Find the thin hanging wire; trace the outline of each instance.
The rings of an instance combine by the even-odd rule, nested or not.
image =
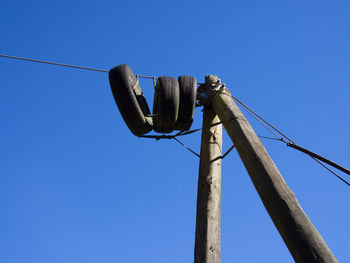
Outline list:
[[[270,129],[271,128],[278,133],[283,137],[289,141],[295,144],[295,142],[275,127],[264,119],[258,114],[247,106],[242,102],[235,97],[231,95],[232,98],[238,103],[255,119],[263,126],[272,134],[277,138],[272,138],[265,136],[260,136],[258,137],[269,139],[277,140],[282,142],[287,143],[283,138],[279,138],[277,134]],[[107,70],[88,67],[85,67],[73,65],[41,60],[28,58],[19,57],[1,54],[0,53],[0,57],[19,60],[25,61],[32,62],[47,64],[59,66],[79,69],[108,73],[109,71]],[[345,183],[350,186],[348,182],[338,175],[333,171],[322,163],[316,158],[312,157],[313,159]],[[152,79],[155,87],[155,81],[157,78],[153,76],[135,75],[140,78]],[[186,148],[187,148],[196,155],[199,156],[198,154],[194,152],[175,138],[174,138],[177,142],[181,144]],[[270,128],[266,127],[267,124]]]
[[[259,138],[269,139],[272,140],[281,141],[284,139],[282,138],[274,138],[266,136],[258,135]]]
[[[151,76],[137,75],[136,74],[137,77],[142,78],[149,79],[153,79],[153,80],[158,78]]]
[[[66,64],[53,62],[40,60],[27,58],[11,56],[7,55],[0,54],[0,57],[8,58],[13,59],[21,60],[25,61],[41,63],[53,65],[67,67],[81,69],[93,71],[102,72],[109,72],[108,70],[92,68],[88,67],[84,67],[80,66]]]
[[[232,94],[231,97],[251,114],[255,115],[258,118],[263,122],[266,124],[282,136],[291,142],[295,143],[294,142],[294,141],[288,137],[283,133],[267,121],[264,119],[262,117],[247,106],[235,97]],[[276,134],[269,129],[268,129],[269,131],[277,137],[279,137]],[[268,128],[265,125],[263,126],[266,128]]]
[[[339,179],[349,186],[350,186],[350,183],[346,181],[346,180],[337,174],[332,170],[320,161],[314,157],[310,157],[313,159],[322,166],[334,175]]]
[[[25,61],[29,62],[33,62],[46,64],[58,66],[73,68],[87,70],[91,71],[108,73],[110,71],[108,70],[100,69],[96,68],[86,67],[73,65],[60,63],[48,61],[46,61],[35,59],[19,57],[1,54],[0,53],[0,57],[13,59]],[[158,79],[152,76],[136,75],[136,76],[140,78],[153,79]]]
[[[200,158],[200,155],[194,151],[190,148],[188,147],[180,141],[175,137],[173,139],[184,147],[188,150],[195,155]]]
[[[258,137],[273,140],[280,141],[284,143],[288,146],[288,142],[287,142],[283,139],[283,137],[287,139],[288,140],[292,143],[295,144],[295,142],[268,122],[255,112],[239,100],[233,96],[231,95],[232,98],[238,103],[265,128],[277,138],[273,138],[265,136],[258,135]],[[320,161],[317,158],[313,157],[311,158],[315,160],[315,161],[330,172],[347,185],[350,186],[350,183],[348,182],[343,178],[335,172]],[[265,125],[260,121],[262,121],[265,123],[270,127],[277,132],[282,136],[284,136],[281,138],[279,138],[276,133],[275,133]]]
[[[248,114],[249,114],[257,121],[267,130],[277,138],[274,139],[278,140],[276,139],[280,140],[283,140],[283,138],[281,138],[274,132],[269,128],[258,118],[250,111],[245,108],[244,108]]]

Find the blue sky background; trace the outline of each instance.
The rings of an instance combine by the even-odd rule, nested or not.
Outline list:
[[[123,122],[112,97],[107,74],[12,60],[0,58],[0,263],[147,262],[193,262],[196,194],[199,160],[175,142],[146,140],[134,137]],[[127,62],[136,74],[159,76],[193,75],[202,83],[206,74],[217,74],[233,94],[282,130],[299,144],[349,168],[350,25],[349,1],[90,1],[4,1],[0,2],[0,53],[105,69]],[[237,154],[234,150],[223,162],[222,179],[222,262],[294,262],[264,208]],[[302,206],[340,262],[349,262],[350,229],[349,188],[308,157],[278,142],[264,140],[267,149]],[[141,85],[152,108],[153,93],[152,80],[141,80]],[[197,133],[184,138],[184,142],[199,152],[201,136]],[[201,111],[197,108],[193,128],[201,127]],[[254,121],[250,120],[258,134],[270,135]],[[224,150],[231,146],[230,138],[224,135]]]

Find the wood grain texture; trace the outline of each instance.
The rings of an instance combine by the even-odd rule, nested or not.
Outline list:
[[[225,87],[218,85],[218,81],[212,81],[212,87],[207,87],[211,104],[224,126],[227,132],[235,146],[243,163],[266,209],[288,248],[294,259],[297,263],[325,262],[329,263],[338,261],[336,259],[321,236],[300,206],[294,194],[285,182],[280,173],[261,142],[250,125],[233,100],[230,93]],[[215,76],[207,76],[208,80],[215,80]]]
[[[220,225],[221,221],[221,177],[222,143],[222,124],[212,126],[214,124],[220,122],[219,119],[211,107],[205,107],[203,111],[203,123],[200,158],[200,165],[198,183],[197,205],[196,224],[195,251],[194,263],[220,263],[221,259],[221,229]]]

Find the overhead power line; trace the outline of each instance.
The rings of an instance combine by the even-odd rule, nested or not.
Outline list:
[[[1,54],[0,53],[0,57],[19,60],[30,62],[33,62],[46,64],[58,66],[73,68],[87,70],[98,72],[102,72],[106,73],[110,72],[107,70],[94,68],[88,67],[79,66],[61,63],[54,62],[50,61],[46,61],[35,59],[19,57]],[[153,80],[158,78],[152,76],[136,75],[136,76],[140,78],[153,79]]]
[[[340,170],[345,173],[350,174],[349,170],[329,160],[308,150],[299,146],[291,139],[259,115],[258,114],[232,95],[229,95],[239,104],[253,117],[267,130],[277,138],[273,138],[259,135],[259,137],[267,139],[275,140],[280,141],[284,143],[288,146],[306,154],[312,157],[315,161],[334,175],[343,182],[349,186],[350,186],[350,183],[336,173],[324,164],[321,162],[324,162]],[[282,136],[282,138],[278,137],[275,132],[274,132],[263,123],[265,123],[266,124]],[[288,140],[290,142],[285,142],[284,138]]]
[[[81,69],[93,71],[102,72],[108,72],[108,70],[98,69],[94,68],[86,67],[79,66],[66,64],[54,62],[40,60],[27,58],[18,57],[6,55],[0,54],[0,57],[8,58],[13,59],[21,60],[25,61],[41,63],[53,65],[67,67]]]
[[[276,137],[272,138],[264,136],[258,136],[263,138],[277,140],[285,143],[289,146],[300,151],[305,153],[309,155],[317,162],[337,177],[349,186],[350,186],[348,182],[318,160],[323,161],[335,167],[348,174],[349,174],[349,170],[333,162],[328,160],[323,157],[309,151],[295,144],[295,142],[263,118],[258,114],[243,103],[235,97],[231,95],[232,98],[239,104],[255,119],[266,129]],[[41,63],[46,64],[72,68],[100,72],[108,73],[109,71],[107,70],[95,68],[79,66],[49,61],[45,61],[36,59],[26,58],[0,54],[0,57],[31,62]],[[137,77],[141,78],[152,79],[154,83],[157,78],[153,76],[136,75]],[[275,131],[283,137],[279,138]],[[199,155],[190,149],[188,149],[192,152],[197,155]],[[285,142],[284,138],[288,140],[290,142]],[[228,152],[232,150],[232,146]],[[275,132],[270,129],[271,127]],[[179,143],[182,143],[177,140]],[[269,127],[265,126],[268,125]],[[184,147],[188,148],[187,146]]]
[[[245,110],[254,115],[259,119],[262,121],[270,127],[277,132],[282,136],[291,142],[295,142],[292,140],[279,130],[270,123],[264,119],[258,114],[243,103],[235,97],[231,95],[231,97],[245,109]],[[274,133],[269,129],[262,124],[262,125],[274,135],[276,136],[276,134]]]
[[[302,147],[293,143],[287,143],[287,147],[288,146],[304,153],[325,163],[326,163],[340,170],[345,173],[349,174],[350,176],[350,170],[347,169],[338,164],[331,161],[325,158],[324,157],[317,154]]]

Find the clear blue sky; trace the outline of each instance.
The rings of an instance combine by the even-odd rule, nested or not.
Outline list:
[[[133,136],[123,122],[112,97],[107,74],[11,60],[0,58],[0,262],[6,263],[189,262],[193,260],[198,159],[175,142],[140,139]],[[5,1],[0,2],[0,53],[107,69],[126,62],[138,74],[158,76],[167,75],[176,77],[182,74],[192,75],[202,82],[206,74],[217,74],[234,95],[250,106],[300,144],[349,168],[350,29],[349,1],[108,1]],[[223,162],[222,181],[222,262],[294,262],[264,208],[237,154],[234,150]],[[308,157],[277,142],[264,140],[266,147],[302,206],[340,262],[350,262],[350,214],[349,205],[350,189]],[[197,133],[184,138],[184,142],[199,152],[201,136]],[[153,98],[152,81],[142,80],[141,85],[151,106]],[[201,111],[197,109],[193,128],[201,127]],[[251,123],[259,134],[268,135],[253,119]],[[232,144],[225,134],[223,148],[228,149]]]

